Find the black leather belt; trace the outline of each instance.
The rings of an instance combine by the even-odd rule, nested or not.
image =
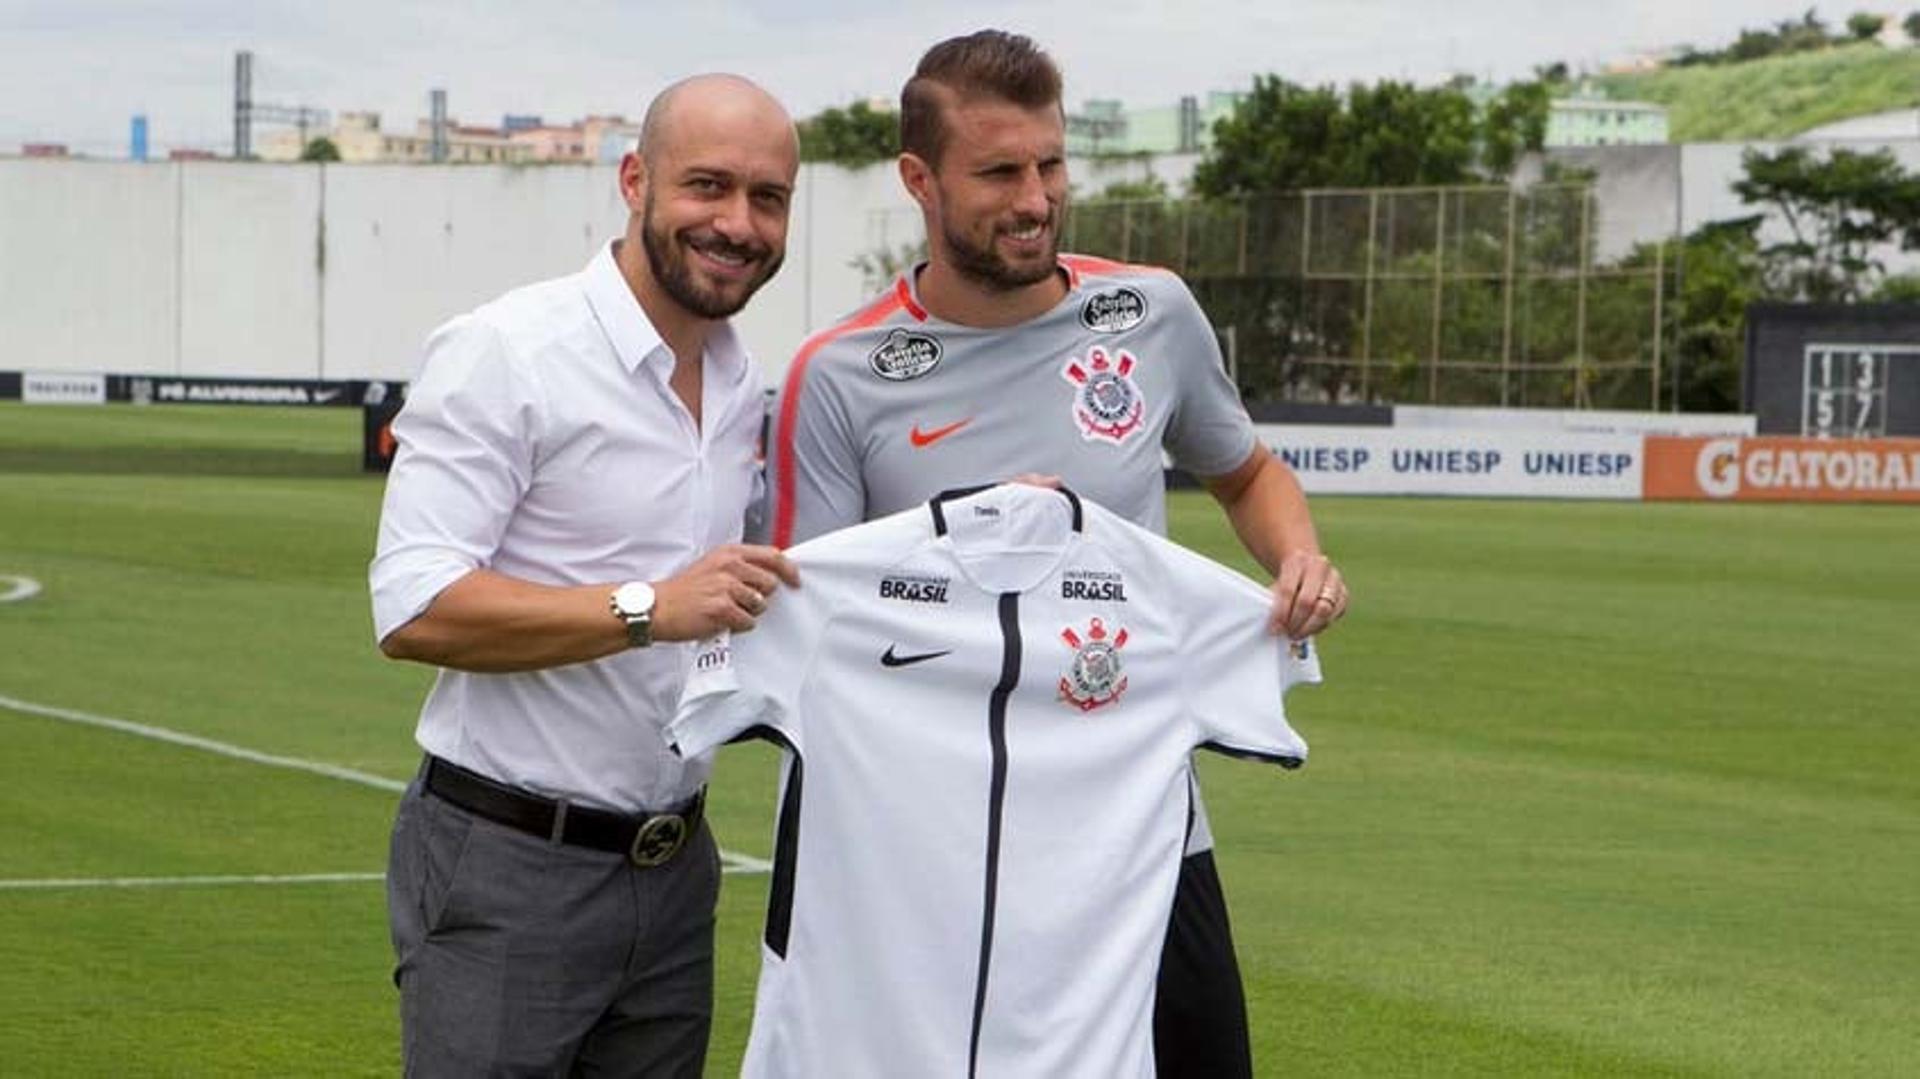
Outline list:
[[[661,866],[675,857],[699,828],[704,806],[704,789],[683,805],[668,811],[639,815],[626,815],[542,797],[499,782],[436,757],[428,756],[423,784],[424,790],[462,809],[489,820],[546,839],[627,856],[637,867]]]

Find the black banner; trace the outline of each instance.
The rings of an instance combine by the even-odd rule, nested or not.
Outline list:
[[[403,395],[404,382],[375,380],[323,380],[154,375],[148,374],[104,375],[107,402],[146,405],[190,404],[222,404],[288,407],[341,407],[376,408]],[[25,372],[0,371],[0,400],[20,400],[23,396]],[[103,376],[86,372],[77,377],[97,379]]]
[[[138,404],[219,404],[294,407],[377,407],[399,394],[400,383],[372,380],[348,380],[344,381],[127,375],[112,375],[108,377],[107,391],[108,401]]]

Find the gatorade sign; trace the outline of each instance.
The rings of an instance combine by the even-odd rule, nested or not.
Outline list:
[[[1707,438],[1650,436],[1645,439],[1644,499],[1653,500],[1906,502],[1920,504],[1920,439]]]

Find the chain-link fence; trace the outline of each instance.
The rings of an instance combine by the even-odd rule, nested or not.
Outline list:
[[[1068,216],[1064,250],[1168,267],[1186,279],[1233,353],[1232,367],[1247,400],[1645,409],[1660,408],[1663,359],[1662,309],[1673,284],[1666,242],[1636,243],[1602,260],[1599,210],[1590,184],[1548,183],[1521,189],[1498,186],[1307,191],[1231,202],[1188,200],[1079,202]],[[906,222],[882,221],[874,237],[879,251],[907,250]]]
[[[1064,239],[1066,249],[1170,267],[1183,276],[1234,348],[1236,375],[1249,399],[1598,408],[1658,408],[1663,354],[1661,319],[1667,274],[1664,243],[1646,244],[1607,264],[1599,262],[1595,200],[1588,184],[1541,184],[1530,188],[1472,187],[1311,191],[1231,203],[1091,201],[1074,207]]]

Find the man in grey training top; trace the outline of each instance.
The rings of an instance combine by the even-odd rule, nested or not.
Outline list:
[[[1314,635],[1344,614],[1348,595],[1340,574],[1322,554],[1303,494],[1290,469],[1263,447],[1223,368],[1208,321],[1180,279],[1163,271],[1058,253],[1058,236],[1068,190],[1060,75],[1050,59],[1025,37],[984,30],[931,48],[902,92],[900,176],[925,216],[929,256],[872,303],[806,342],[793,360],[777,407],[771,453],[769,528],[778,547],[921,503],[939,491],[1030,473],[1055,474],[1076,492],[1158,533],[1166,527],[1162,452],[1206,483],[1249,552],[1273,575],[1271,628],[1296,640]],[[1244,999],[1206,819],[1195,792],[1193,823],[1160,967],[1155,1019],[1155,1053],[1159,1074],[1220,1077],[1251,1074]]]

